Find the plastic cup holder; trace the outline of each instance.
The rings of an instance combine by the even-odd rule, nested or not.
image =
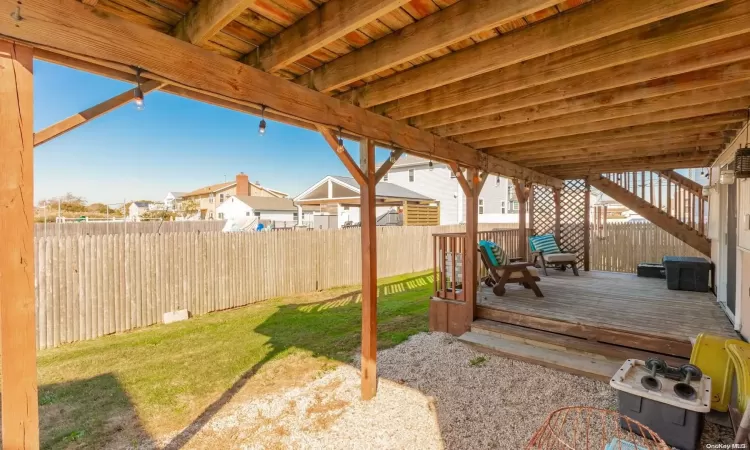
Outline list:
[[[677,383],[674,387],[674,393],[679,397],[686,400],[693,400],[697,398],[697,392],[693,387],[686,383]]]
[[[646,375],[641,378],[641,383],[644,388],[650,391],[661,391],[662,387],[661,381],[655,377],[650,375]]]

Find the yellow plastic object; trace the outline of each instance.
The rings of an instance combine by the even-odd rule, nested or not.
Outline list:
[[[732,363],[733,368],[732,375],[736,376],[737,402],[737,406],[743,414],[748,404],[748,400],[747,396],[750,395],[750,344],[737,340],[729,340],[726,345],[726,348]]]
[[[743,343],[742,341],[715,336],[704,333],[700,333],[697,338],[691,353],[690,363],[699,367],[704,374],[712,377],[712,395],[711,408],[718,411],[727,412],[731,393],[731,381],[734,370],[726,346],[729,343]]]

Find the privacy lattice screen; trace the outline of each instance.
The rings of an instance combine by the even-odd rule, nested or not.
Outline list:
[[[563,249],[577,253],[579,266],[583,268],[584,254],[584,231],[586,187],[585,180],[566,180],[560,194],[560,204],[561,208],[560,221],[560,244]],[[553,189],[545,186],[534,185],[533,216],[533,228],[537,234],[555,233],[555,209],[554,194]]]

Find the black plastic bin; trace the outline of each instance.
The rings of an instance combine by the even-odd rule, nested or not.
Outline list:
[[[709,283],[711,266],[711,262],[699,257],[687,257],[665,256],[662,262],[665,269],[668,289],[673,290],[681,290],[703,292],[709,291]]]
[[[659,278],[663,279],[666,277],[664,267],[662,264],[654,263],[640,263],[637,267],[637,277],[654,278]]]

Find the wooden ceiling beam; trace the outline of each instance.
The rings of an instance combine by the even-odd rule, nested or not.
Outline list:
[[[661,124],[675,120],[698,117],[725,112],[735,112],[741,110],[746,110],[750,102],[750,97],[742,97],[725,101],[685,107],[626,117],[557,128],[536,132],[497,137],[471,143],[474,148],[485,148],[503,145],[569,136],[636,126],[640,125],[644,126],[653,125],[655,129]]]
[[[655,2],[651,0],[600,0],[561,14],[523,29],[485,41],[427,63],[374,82],[356,90],[352,97],[360,106],[367,107],[383,103],[504,67],[598,39],[716,3],[721,0],[672,0],[668,2]]]
[[[646,155],[650,154],[655,155],[674,152],[680,152],[686,149],[707,148],[718,148],[727,143],[722,139],[702,139],[695,141],[688,141],[665,143],[642,143],[625,148],[606,148],[588,149],[569,151],[561,151],[557,153],[541,152],[530,152],[514,156],[509,160],[529,167],[543,165],[550,162],[564,159],[565,161],[589,158],[602,157],[620,157],[626,155],[637,156],[641,154]]]
[[[730,135],[743,126],[742,112],[736,112],[725,113],[674,121],[652,125],[628,127],[620,129],[550,139],[498,146],[485,149],[490,155],[503,157],[500,155],[556,148],[569,149],[614,145],[612,143],[633,143],[652,139],[656,140],[676,136],[681,137],[696,133],[720,133],[730,140]]]
[[[215,35],[248,8],[258,0],[200,0],[178,23],[173,29],[172,34],[179,39],[198,45],[203,43]]]
[[[559,116],[596,110],[616,110],[615,105],[621,105],[625,108],[633,106],[632,114],[638,114],[637,109],[647,109],[648,104],[654,105],[664,101],[668,95],[676,102],[678,98],[691,97],[690,92],[709,88],[722,89],[716,86],[731,88],[733,83],[750,80],[750,60],[715,67],[668,77],[653,79],[649,81],[557,101],[553,101],[469,120],[432,128],[432,132],[442,136],[452,136],[486,130],[510,125],[526,123]]]
[[[712,159],[719,154],[708,154],[706,155],[691,159],[671,158],[656,161],[650,160],[635,160],[637,161],[628,160],[616,161],[612,163],[589,165],[588,166],[582,165],[571,168],[558,168],[551,166],[543,168],[558,177],[564,179],[584,178],[588,175],[612,172],[651,170],[681,169],[707,167]]]
[[[683,112],[682,117],[675,116],[674,119],[694,116],[697,114],[687,115],[692,107],[700,108],[700,105],[719,102],[748,96],[750,92],[750,81],[741,81],[733,83],[649,98],[587,110],[579,113],[574,113],[536,120],[530,116],[528,122],[505,126],[496,127],[476,132],[454,136],[455,141],[463,143],[471,143],[495,138],[519,135],[610,120],[632,118],[636,120],[642,115],[679,110]]]
[[[463,165],[506,176],[532,180],[545,185],[561,186],[561,182],[545,175],[479,152],[471,148],[400,123],[319,93],[161,33],[111,15],[102,15],[74,0],[59,0],[51,3],[45,0],[24,0],[23,20],[17,21],[9,14],[17,8],[14,0],[0,0],[0,16],[0,35],[58,52],[67,52],[88,60],[113,61],[122,66],[143,67],[145,78],[158,79],[227,101],[245,104],[265,105],[269,111],[332,128],[340,127],[355,135],[393,144],[410,152],[434,159],[458,161]]]
[[[494,150],[488,153],[495,156],[515,162],[522,159],[526,155],[554,155],[560,153],[564,153],[580,151],[592,151],[626,150],[643,144],[652,145],[664,145],[678,143],[690,143],[705,140],[720,140],[724,142],[730,142],[723,132],[712,132],[694,134],[693,130],[686,130],[684,134],[676,133],[664,133],[641,136],[625,137],[613,139],[590,141],[561,146],[544,146],[528,149],[512,149],[504,151]]]
[[[750,0],[727,0],[722,3],[600,39],[506,67],[406,97],[372,108],[376,112],[400,119],[493,97],[531,87],[623,64],[733,37],[750,32]],[[360,104],[369,107],[375,103],[362,103],[360,98]],[[618,73],[621,78],[627,83],[624,73]]]
[[[397,31],[348,54],[342,56],[298,78],[296,82],[322,92],[328,92],[397,65],[405,63],[415,58],[443,48],[451,44],[468,38],[473,35],[512,20],[520,19],[535,12],[554,5],[560,1],[546,0],[524,0],[508,2],[499,2],[495,0],[462,0],[438,12],[429,15]],[[350,0],[342,0],[351,3],[357,3]]]
[[[744,63],[750,59],[750,32],[739,36],[636,61],[514,91],[492,97],[426,113],[409,118],[409,123],[419,128],[427,129],[439,127],[529,107],[546,103],[594,95],[606,91],[615,92],[617,88],[648,83],[652,80],[670,77],[683,77],[686,73],[704,70],[709,77],[719,78],[721,74],[715,67],[723,67],[737,63]]]
[[[539,167],[557,163],[559,162],[567,164],[587,164],[599,162],[605,162],[615,159],[622,159],[627,157],[634,158],[653,156],[662,156],[678,154],[683,155],[689,153],[699,154],[703,152],[714,152],[719,151],[723,148],[724,142],[714,143],[706,142],[707,145],[694,146],[688,145],[679,145],[648,147],[629,150],[625,151],[621,150],[616,152],[609,151],[584,153],[585,154],[552,156],[541,158],[525,160],[523,163],[529,167]]]
[[[267,72],[274,72],[287,66],[305,56],[319,49],[407,3],[410,0],[360,0],[356,1],[346,0],[330,0],[311,13],[306,15],[291,26],[261,45],[256,51],[249,54],[245,61],[249,64]]]
[[[607,166],[615,168],[621,164],[629,169],[639,164],[644,168],[638,170],[648,170],[651,164],[667,163],[671,164],[687,162],[698,163],[705,161],[708,157],[719,154],[721,150],[701,151],[693,151],[663,155],[635,157],[612,158],[605,162],[597,162],[590,164],[584,164],[574,161],[569,163],[564,161],[557,163],[540,166],[549,171],[554,172],[561,172],[569,170],[575,170],[579,167],[603,167]],[[621,172],[626,169],[615,170]],[[673,166],[677,169],[681,166]]]
[[[122,106],[134,100],[134,88],[115,96],[98,104],[34,133],[34,145],[38,146],[77,128],[82,125]],[[165,85],[162,81],[150,80],[143,83],[141,87],[144,95]]]

